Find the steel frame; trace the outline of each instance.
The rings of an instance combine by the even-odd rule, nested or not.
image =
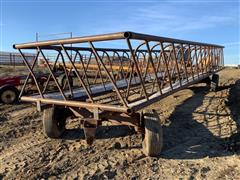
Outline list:
[[[47,104],[58,105],[68,107],[73,111],[75,115],[80,117],[98,119],[115,119],[112,121],[121,123],[121,117],[128,124],[139,127],[139,121],[133,120],[139,110],[175,92],[209,77],[223,68],[223,46],[182,40],[142,34],[131,32],[122,32],[118,33],[63,39],[19,44],[15,44],[13,47],[19,50],[28,69],[29,73],[22,89],[23,92],[30,77],[32,76],[39,93],[32,96],[22,96],[22,92],[20,99],[23,101],[35,102],[39,104]],[[37,61],[40,55],[43,59],[50,74],[44,88],[40,89],[34,70]],[[63,68],[66,76],[66,81],[63,87],[61,87],[53,71],[60,63]],[[97,48],[96,42],[104,43],[117,40],[122,42],[118,46],[124,45],[128,48]],[[37,49],[37,56],[34,60],[31,67],[22,51],[26,49],[29,50]],[[44,55],[50,51],[57,53],[56,58],[52,63]],[[55,81],[56,92],[48,92],[49,80]],[[78,82],[75,86],[71,86],[69,78],[74,73]],[[90,54],[88,59],[83,60],[82,54],[86,53]],[[83,48],[82,44],[89,45]]]

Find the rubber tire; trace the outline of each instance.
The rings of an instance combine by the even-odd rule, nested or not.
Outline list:
[[[206,84],[209,88],[211,84],[211,78],[210,77],[206,77],[206,78],[200,81],[200,83],[206,83]]]
[[[65,130],[66,120],[67,116],[63,113],[65,112],[63,108],[62,109],[53,106],[53,107],[48,108],[44,109],[43,114],[43,126],[44,132],[47,137],[54,138],[58,138],[63,134]]]
[[[143,111],[143,116],[145,132],[144,137],[142,144],[143,148],[143,151],[146,156],[156,157],[160,155],[162,149],[163,143],[163,132],[159,117],[156,111],[154,110],[149,110],[144,112]]]
[[[67,79],[66,80],[66,76],[67,75],[63,74],[59,76],[58,79],[58,83],[59,83],[61,87],[63,87]],[[70,76],[69,75],[70,86],[73,87],[73,78]],[[68,85],[69,84],[66,84],[66,88]]]
[[[13,104],[17,102],[18,102],[18,98],[19,92],[17,88],[13,86],[5,86],[7,87],[3,87],[0,91],[0,102],[4,103],[5,104]],[[5,91],[12,91],[10,92],[14,93],[15,97],[13,97],[13,99],[9,101],[6,101],[3,96]]]
[[[210,90],[214,92],[217,92],[219,83],[219,75],[217,74],[213,74],[212,77],[210,86]]]

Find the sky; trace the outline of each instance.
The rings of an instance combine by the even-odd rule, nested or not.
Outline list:
[[[12,45],[16,43],[33,42],[36,38],[36,32],[40,35],[39,40],[68,37],[70,34],[48,37],[44,37],[44,35],[68,32],[72,32],[74,36],[82,36],[116,32],[129,31],[161,36],[208,43],[219,44],[225,46],[224,52],[225,60],[225,64],[240,64],[240,0],[234,0],[158,0],[90,0],[4,0],[0,0],[0,51],[14,51]]]

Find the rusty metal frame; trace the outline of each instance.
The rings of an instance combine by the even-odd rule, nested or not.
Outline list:
[[[182,40],[129,32],[116,33],[92,36],[36,42],[20,44],[15,44],[14,48],[19,50],[27,67],[30,72],[26,81],[32,76],[38,90],[38,93],[28,97],[24,96],[20,97],[22,101],[39,102],[43,104],[54,104],[68,107],[89,109],[94,112],[97,107],[102,112],[106,111],[126,113],[133,113],[153,103],[154,102],[190,85],[198,82],[223,68],[223,46]],[[38,55],[41,54],[49,72],[47,83],[43,90],[40,89],[34,72],[35,64],[30,66],[22,51],[25,50],[34,50],[38,50]],[[68,88],[61,87],[53,70],[58,62],[62,64],[67,80]],[[104,42],[119,40],[128,48],[100,48],[96,47],[95,42]],[[45,56],[43,50],[58,52],[56,60],[51,64]],[[46,89],[50,79],[54,80],[57,92],[48,92]],[[78,86],[71,86],[69,80],[73,70],[76,76]],[[107,104],[103,102],[104,98],[97,98],[101,96],[106,96],[106,99],[115,99],[117,105],[112,105],[115,103],[106,100]],[[82,56],[86,52],[90,57],[84,62]],[[81,43],[88,43],[89,47],[81,47]],[[71,57],[68,51],[75,52],[75,56]],[[77,45],[70,48],[69,44]],[[132,40],[139,42],[138,44],[132,42]],[[92,77],[92,73],[95,77],[95,82]],[[75,61],[79,57],[79,62]],[[81,65],[82,68],[76,68]],[[114,69],[113,66],[119,67]],[[98,53],[102,53],[102,56]],[[24,85],[22,91],[24,91]]]

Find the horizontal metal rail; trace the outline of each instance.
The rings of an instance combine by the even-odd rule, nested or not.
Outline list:
[[[22,49],[34,47],[38,47],[55,45],[64,44],[70,44],[81,43],[90,42],[105,41],[123,39],[127,38],[130,39],[134,39],[152,41],[162,41],[176,43],[182,43],[195,45],[210,46],[220,47],[223,48],[223,46],[221,46],[213,44],[202,43],[198,42],[190,41],[176,39],[149,35],[131,32],[118,32],[120,33],[115,33],[99,35],[91,36],[79,37],[62,39],[45,41],[41,41],[29,43],[19,44],[15,44],[12,46],[16,49]]]
[[[110,111],[117,112],[130,113],[128,114],[132,113],[131,109],[127,108],[110,105],[100,104],[96,104],[98,103],[93,104],[82,102],[76,101],[70,100],[72,101],[65,101],[54,99],[46,99],[42,98],[42,99],[32,97],[28,97],[24,96],[22,98],[21,96],[21,101],[30,102],[37,102],[45,104],[52,104],[64,106],[76,107],[80,107],[90,109],[102,109]]]
[[[13,46],[21,52],[26,49],[32,50],[35,49],[42,54],[39,60],[43,61],[45,66],[43,69],[48,71],[49,75],[44,87],[39,87],[37,80],[35,82],[39,92],[30,97],[22,96],[21,101],[39,102],[45,104],[52,104],[93,109],[98,108],[102,110],[128,113],[137,111],[177,91],[200,81],[217,72],[223,68],[223,46],[161,37],[129,32],[108,34],[47,41],[19,44]],[[28,67],[29,75],[34,78],[37,74],[36,63],[30,66],[27,62],[25,62]],[[121,40],[117,42],[121,48],[100,48],[110,41]],[[56,58],[52,59],[47,58],[46,54],[50,52],[56,54]],[[66,78],[59,79],[55,74],[63,73]],[[67,44],[73,44],[76,43],[72,48]],[[24,62],[26,60],[23,53],[22,53]],[[96,46],[101,42],[101,47]],[[22,91],[27,87],[24,85]],[[88,47],[85,47],[87,42]]]

